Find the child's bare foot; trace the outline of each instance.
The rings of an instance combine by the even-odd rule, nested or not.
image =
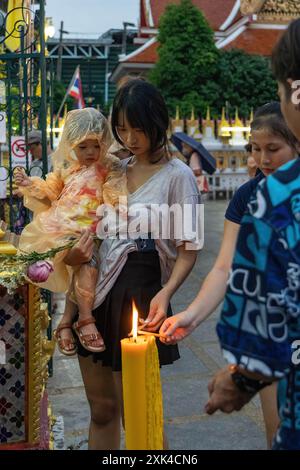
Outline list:
[[[95,318],[91,316],[83,320],[80,320],[80,316],[78,321],[72,326],[74,330],[78,336],[79,340],[84,348],[92,352],[101,352],[105,350],[105,347],[103,339],[95,325]]]
[[[59,350],[62,354],[70,356],[77,354],[77,348],[75,340],[72,329],[72,324],[65,322],[61,322],[55,330],[53,331],[53,335],[57,342]]]

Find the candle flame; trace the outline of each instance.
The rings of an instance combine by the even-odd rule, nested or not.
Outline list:
[[[133,339],[136,340],[138,332],[138,312],[134,301],[132,301],[132,327]]]

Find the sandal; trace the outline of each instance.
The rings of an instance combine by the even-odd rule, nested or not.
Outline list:
[[[59,351],[63,354],[69,356],[71,356],[76,355],[77,351],[77,346],[74,338],[73,340],[67,338],[63,339],[60,334],[61,330],[66,329],[71,329],[72,331],[72,324],[70,323],[61,323],[53,332],[53,336],[57,343]],[[72,346],[72,348],[70,349],[65,349],[69,347]]]
[[[83,334],[80,330],[81,328],[85,326],[96,322],[95,318],[91,317],[81,321],[78,321],[73,324],[73,328],[78,337],[79,340],[82,346],[89,351],[97,353],[98,352],[103,352],[106,348],[104,344],[101,346],[96,347],[91,345],[91,343],[95,341],[100,339],[103,340],[99,332],[90,334]]]

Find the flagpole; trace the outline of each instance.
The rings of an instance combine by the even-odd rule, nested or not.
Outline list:
[[[68,96],[71,86],[71,85],[74,81],[75,75],[76,77],[77,70],[78,70],[80,66],[77,66],[71,80],[66,92],[66,93],[61,104],[56,117],[56,122],[57,124],[62,110],[64,106],[66,100]]]

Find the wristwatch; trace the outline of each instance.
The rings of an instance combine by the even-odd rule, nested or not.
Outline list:
[[[251,379],[242,374],[239,369],[238,365],[231,365],[229,366],[229,370],[231,373],[231,377],[233,381],[240,391],[246,393],[254,395],[255,394],[263,388],[272,384],[272,382],[266,382],[261,380]]]

